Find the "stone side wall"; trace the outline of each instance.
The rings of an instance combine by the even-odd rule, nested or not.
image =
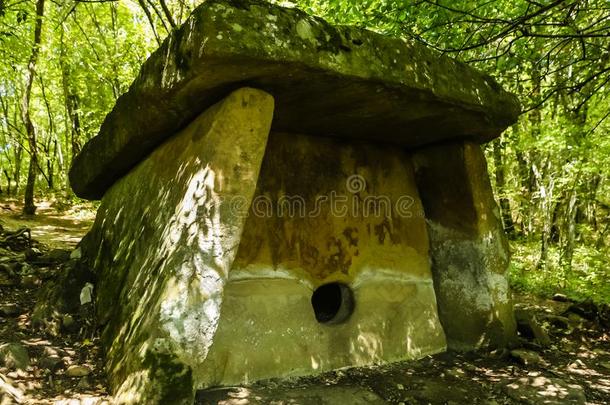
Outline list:
[[[94,259],[93,267],[98,275],[98,317],[103,326],[103,340],[107,349],[108,375],[118,403],[159,404],[193,404],[195,385],[193,370],[205,359],[218,323],[224,285],[237,250],[244,224],[246,211],[253,196],[273,115],[273,97],[261,91],[245,88],[234,92],[202,114],[189,125],[158,148],[106,192],[98,212],[95,224],[83,244],[85,256]]]
[[[437,295],[439,315],[446,334],[448,346],[453,349],[468,350],[483,346],[505,346],[515,338],[515,325],[510,294],[506,276],[509,260],[508,246],[493,196],[484,156],[480,145],[468,142],[454,142],[420,149],[414,155],[414,160],[417,183],[424,207],[429,231],[433,275]]]
[[[341,367],[366,365],[418,358],[445,350],[445,337],[438,318],[434,288],[430,269],[427,230],[409,155],[395,146],[299,135],[271,133],[251,212],[247,220],[239,249],[225,289],[225,296],[220,323],[200,380],[212,385],[231,385],[272,377],[314,374]],[[353,292],[355,306],[351,316],[340,324],[322,324],[316,321],[311,302],[312,294],[317,287],[330,282],[344,282]]]

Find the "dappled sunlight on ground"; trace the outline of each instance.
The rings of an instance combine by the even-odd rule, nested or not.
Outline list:
[[[51,248],[73,248],[90,228],[95,218],[95,203],[84,203],[73,206],[67,206],[59,200],[36,200],[37,209],[36,215],[29,217],[22,216],[22,199],[0,199],[0,223],[7,228],[16,229],[26,227],[31,229],[32,237]]]
[[[576,315],[564,313],[571,303],[539,299],[520,295],[516,297],[519,306],[533,309],[551,338],[551,346],[542,348],[531,342],[521,341],[526,349],[536,351],[540,357],[539,363],[524,365],[505,350],[464,354],[444,353],[414,361],[333,371],[314,377],[269,380],[240,387],[216,387],[198,393],[198,404],[323,404],[460,404],[464,403],[507,404],[561,404],[565,403],[610,404],[610,332],[600,324]],[[16,397],[23,403],[73,405],[102,405],[110,402],[99,340],[96,333],[86,327],[73,331],[61,330],[59,334],[33,328],[32,311],[38,292],[48,280],[42,276],[41,284],[0,286],[0,345],[6,342],[16,342],[27,350],[30,358],[29,366],[24,370],[0,367],[0,405],[11,404]],[[15,229],[15,225],[26,224],[31,227],[33,236],[44,235],[59,248],[72,247],[70,240],[85,232],[93,218],[90,211],[81,216],[73,211],[58,212],[42,203],[38,216],[30,220],[21,219],[19,206],[10,202],[0,202],[2,209],[0,218],[6,228]],[[354,351],[373,358],[384,349],[376,337],[368,331],[364,331],[352,342]],[[66,370],[72,365],[81,365],[91,370],[87,377],[70,377]],[[59,265],[38,266],[39,274],[49,274],[50,280],[59,270]],[[552,321],[562,317],[570,322],[568,327],[560,329],[552,325]],[[10,316],[2,314],[3,308],[11,304],[18,306],[16,312]],[[53,368],[47,364],[52,357],[61,360],[61,365]],[[320,361],[312,354],[312,363]]]

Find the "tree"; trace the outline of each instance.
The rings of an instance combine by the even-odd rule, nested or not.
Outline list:
[[[33,83],[36,72],[36,66],[40,49],[42,28],[44,11],[44,0],[37,0],[36,7],[36,16],[34,32],[34,39],[30,56],[27,68],[25,88],[22,103],[22,116],[26,131],[29,148],[30,159],[24,199],[24,204],[23,213],[27,215],[34,215],[36,208],[34,201],[34,191],[36,178],[38,170],[38,155],[37,148],[36,131],[30,115],[30,105]]]

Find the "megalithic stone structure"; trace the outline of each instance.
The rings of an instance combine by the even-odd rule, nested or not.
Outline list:
[[[506,276],[508,251],[479,144],[497,137],[520,114],[518,102],[489,77],[417,44],[351,27],[336,27],[302,12],[253,0],[206,0],[144,65],[139,76],[105,119],[98,135],[86,144],[70,170],[70,182],[77,196],[102,200],[94,226],[81,244],[83,256],[97,274],[96,307],[106,353],[109,379],[118,403],[192,403],[197,390],[212,386],[248,383],[267,378],[313,374],[333,369],[419,358],[451,348],[468,350],[483,346],[505,346],[514,338],[515,328]]]

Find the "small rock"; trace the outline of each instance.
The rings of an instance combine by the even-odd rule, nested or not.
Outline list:
[[[35,259],[42,254],[40,250],[37,248],[29,248],[25,250],[25,258],[27,261],[31,261]]]
[[[44,356],[38,360],[38,366],[41,368],[46,369],[52,372],[55,372],[65,367],[63,360],[59,356],[55,355],[51,355],[49,356]]]
[[[77,388],[81,390],[85,390],[90,388],[90,386],[91,386],[87,376],[83,376],[79,381],[77,385]]]
[[[570,320],[567,318],[562,316],[550,315],[546,315],[545,318],[551,325],[557,329],[565,330],[570,328]]]
[[[451,377],[453,377],[459,379],[464,377],[464,371],[458,368],[454,367],[447,370],[446,369],[446,374]]]
[[[534,314],[531,311],[523,309],[515,309],[514,313],[517,324],[517,329],[521,336],[530,339],[535,339],[536,342],[543,347],[548,347],[552,343],[547,333],[540,325]]]
[[[510,356],[510,352],[508,349],[504,348],[498,348],[500,349],[495,349],[490,352],[486,354],[486,357],[494,359],[505,359],[509,357]]]
[[[90,368],[86,366],[80,365],[72,365],[67,368],[65,375],[69,377],[83,377],[89,375],[91,372]]]
[[[7,343],[0,345],[0,364],[10,369],[17,370],[26,370],[30,363],[30,359],[27,350],[24,346],[19,343]]]
[[[7,264],[3,263],[4,264],[0,264],[0,286],[13,286],[17,284],[17,280],[15,274],[15,273],[11,267]]]
[[[574,303],[564,312],[569,314],[568,317],[572,314],[576,314],[585,319],[590,320],[596,320],[599,312],[599,308],[590,300],[586,300],[579,303]]]
[[[71,314],[65,314],[63,316],[62,314],[61,324],[63,329],[68,332],[74,332],[78,330],[78,326],[75,321]]]
[[[570,301],[568,297],[566,295],[559,293],[555,293],[552,298],[554,301],[561,302],[568,302]]]
[[[18,315],[21,313],[21,309],[15,304],[6,304],[0,306],[0,316],[7,317],[13,317]]]
[[[80,298],[80,304],[83,305],[92,302],[92,296],[94,287],[92,283],[87,282],[85,285],[81,290],[79,298]]]
[[[77,260],[81,258],[82,255],[80,246],[71,252],[69,258],[73,260]]]
[[[21,280],[21,285],[26,288],[34,288],[38,287],[41,283],[41,280],[37,276],[32,274],[28,274],[28,275],[23,276]]]
[[[70,251],[62,249],[53,249],[29,261],[35,264],[42,265],[48,265],[66,262],[70,259]]]
[[[538,353],[529,350],[521,349],[515,349],[510,352],[511,356],[518,360],[523,364],[527,366],[540,364],[542,361],[542,359]]]
[[[568,316],[569,321],[572,323],[578,324],[582,324],[584,321],[584,320],[580,315],[573,313],[569,313]]]

